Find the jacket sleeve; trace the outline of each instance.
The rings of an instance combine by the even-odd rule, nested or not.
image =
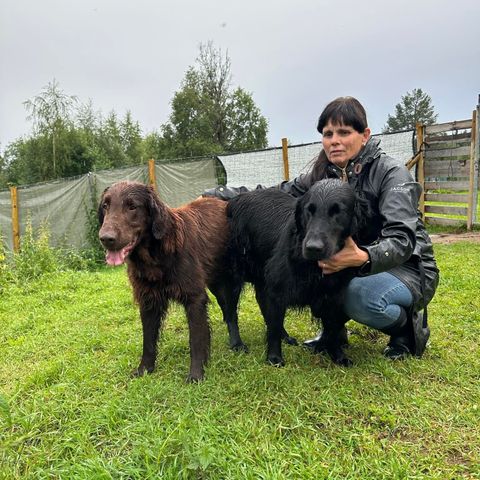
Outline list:
[[[235,197],[241,193],[247,192],[251,190],[244,186],[238,187],[229,187],[220,185],[214,188],[208,189],[202,193],[202,197],[215,197],[227,201]],[[257,185],[256,189],[261,189],[266,188],[261,185]]]
[[[392,166],[384,173],[380,184],[379,199],[379,213],[381,217],[382,227],[379,238],[372,244],[361,247],[369,253],[370,261],[368,274],[384,272],[402,264],[408,260],[414,251],[416,243],[416,228],[418,217],[418,203],[421,191],[421,186],[413,180],[408,170],[402,166]],[[377,171],[376,175],[383,173]]]
[[[279,184],[276,188],[277,188],[297,198],[303,196],[312,184],[311,173],[302,174],[290,181],[285,181]]]
[[[276,188],[295,197],[300,197],[307,191],[311,184],[311,178],[310,174],[303,174],[290,181],[285,181],[271,188]],[[203,197],[215,197],[224,200],[230,200],[239,194],[253,190],[244,186],[238,187],[218,186],[211,189],[205,190],[202,194]],[[256,190],[269,188],[262,185],[257,185]]]

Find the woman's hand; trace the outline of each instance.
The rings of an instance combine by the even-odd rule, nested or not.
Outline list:
[[[367,252],[359,248],[353,240],[352,237],[347,237],[344,248],[329,259],[320,261],[318,263],[324,274],[329,274],[337,272],[349,267],[359,267],[369,260],[369,257]]]

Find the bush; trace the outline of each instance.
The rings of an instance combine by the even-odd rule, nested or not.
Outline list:
[[[4,240],[4,236],[0,233],[0,293],[8,284],[12,283],[12,278],[13,280],[11,266],[9,263],[8,253],[5,244]]]
[[[3,238],[0,233],[0,291],[10,284],[18,284],[28,282],[48,273],[69,270],[93,270],[103,263],[104,256],[99,248],[93,247],[82,250],[76,250],[72,248],[55,248],[50,245],[50,232],[47,224],[42,224],[35,233],[30,220],[28,220],[24,235],[22,235],[20,252],[14,253],[8,253]]]
[[[54,251],[49,245],[50,235],[47,225],[43,223],[39,228],[37,237],[34,234],[33,227],[30,220],[28,219],[25,233],[22,237],[21,248],[18,253],[14,253],[12,257],[15,274],[18,280],[27,281],[35,279],[43,274],[55,271],[59,269],[59,263]]]

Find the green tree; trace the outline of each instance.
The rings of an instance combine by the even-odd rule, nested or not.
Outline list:
[[[128,111],[123,119],[119,119],[114,110],[104,119],[100,112],[95,111],[91,101],[85,104],[78,102],[77,97],[65,94],[60,88],[58,83],[54,80],[38,95],[24,103],[28,113],[28,118],[33,121],[32,134],[18,139],[6,146],[0,163],[0,185],[5,185],[9,182],[20,185],[82,174],[94,169],[113,168],[143,163],[146,159],[145,146],[139,124]]]
[[[428,125],[435,123],[438,116],[435,112],[431,97],[420,89],[414,89],[410,92],[407,92],[402,98],[400,103],[395,106],[395,113],[393,116],[389,115],[386,124],[383,129],[383,133],[403,130],[414,129],[417,123]]]
[[[254,102],[251,94],[238,87],[233,93],[228,104],[226,120],[227,129],[225,146],[227,151],[241,151],[267,147],[267,142],[268,124],[266,118],[262,116],[260,110]]]
[[[59,138],[72,124],[71,116],[77,97],[65,94],[60,88],[58,83],[54,78],[53,82],[49,82],[40,94],[31,99],[24,102],[26,109],[29,114],[27,118],[33,121],[34,132],[39,135],[48,136],[51,141],[51,154],[53,174],[53,178],[57,177],[58,149]]]
[[[133,120],[131,112],[128,110],[123,120],[121,121],[119,126],[121,142],[123,147],[124,152],[127,158],[127,163],[130,165],[137,165],[142,163],[146,160],[144,157],[143,142],[141,129],[138,121]]]
[[[159,149],[154,156],[158,158],[188,156],[196,156],[238,150],[264,148],[267,144],[267,136],[268,126],[267,121],[254,102],[251,94],[240,88],[232,91],[231,82],[231,63],[228,54],[223,55],[220,49],[216,50],[210,42],[200,46],[195,66],[189,67],[182,82],[181,89],[176,92],[171,102],[172,110],[168,122],[161,127],[162,141],[150,137],[148,147],[149,151],[155,144]]]

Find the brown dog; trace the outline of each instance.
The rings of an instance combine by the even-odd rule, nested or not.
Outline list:
[[[116,183],[104,191],[99,205],[100,239],[107,252],[106,260],[109,265],[119,265],[126,262],[135,300],[139,305],[143,331],[143,352],[139,367],[132,372],[137,376],[154,371],[156,356],[156,347],[160,329],[170,300],[180,302],[185,307],[189,328],[191,365],[188,380],[197,381],[203,378],[210,347],[210,332],[207,313],[207,285],[217,298],[229,330],[231,347],[235,349],[245,349],[239,335],[236,308],[241,288],[241,284],[234,284],[233,277],[226,254],[229,231],[226,214],[226,202],[211,198],[198,199],[180,208],[171,209],[160,200],[152,188],[140,183],[123,181]]]

